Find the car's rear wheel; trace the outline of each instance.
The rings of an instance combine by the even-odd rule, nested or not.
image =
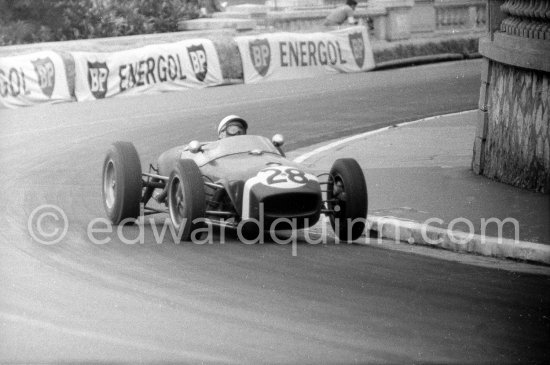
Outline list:
[[[118,141],[113,144],[109,150],[104,161],[103,168],[103,187],[102,191],[104,207],[107,215],[113,224],[118,224],[124,221],[130,223],[132,218],[135,220],[140,214],[140,206],[142,185],[141,174],[141,165],[138,153],[132,143]]]
[[[179,161],[177,166],[170,176],[168,188],[168,197],[167,202],[171,220],[182,241],[189,241],[194,231],[199,228],[204,227],[205,224],[204,219],[199,219],[205,217],[205,205],[206,203],[203,178],[200,170],[194,161],[189,159],[184,159]]]
[[[327,195],[327,204],[329,210],[334,211],[330,216],[331,224],[338,238],[344,241],[353,241],[360,237],[365,228],[366,218],[368,207],[368,198],[366,181],[362,169],[355,159],[348,158],[336,160],[333,165],[330,171],[330,178]]]

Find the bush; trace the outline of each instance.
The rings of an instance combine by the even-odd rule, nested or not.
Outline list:
[[[0,0],[0,45],[50,41],[55,41],[156,33],[177,31],[177,24],[180,20],[198,17],[198,9],[197,0],[42,0]]]

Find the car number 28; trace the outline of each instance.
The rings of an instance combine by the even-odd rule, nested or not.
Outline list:
[[[262,184],[273,187],[287,189],[299,187],[308,183],[309,180],[318,180],[314,175],[308,174],[294,167],[282,166],[274,166],[262,170],[259,172],[257,177]]]

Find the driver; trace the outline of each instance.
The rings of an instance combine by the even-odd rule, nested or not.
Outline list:
[[[218,139],[220,139],[232,136],[241,135],[247,134],[247,130],[248,126],[246,121],[240,117],[236,115],[229,115],[222,119],[219,124],[217,129],[218,135]]]

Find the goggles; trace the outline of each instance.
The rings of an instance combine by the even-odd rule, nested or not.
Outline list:
[[[245,134],[245,131],[243,127],[239,124],[231,124],[233,125],[229,125],[226,129],[226,135],[233,136],[237,135],[241,135]]]

